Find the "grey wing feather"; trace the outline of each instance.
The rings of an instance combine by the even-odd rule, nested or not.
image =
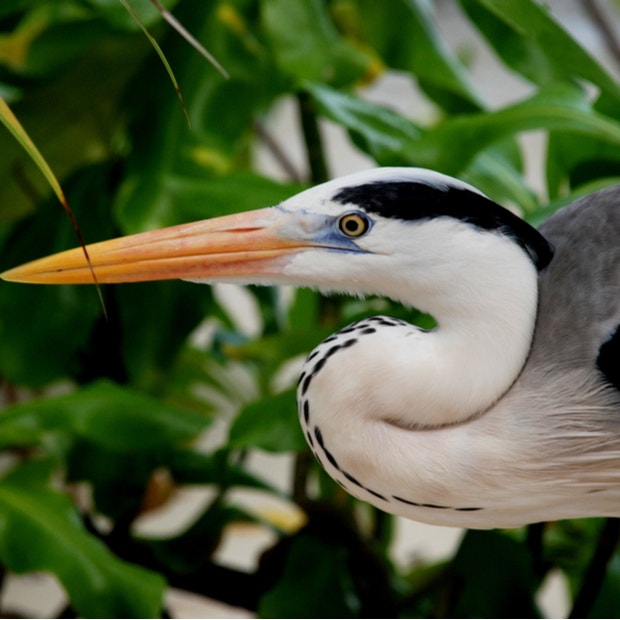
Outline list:
[[[578,489],[583,493],[584,514],[620,515],[620,392],[598,363],[601,347],[615,334],[620,318],[620,185],[585,197],[559,211],[540,227],[540,231],[556,248],[552,262],[540,273],[538,318],[529,358],[519,378],[504,400],[504,406],[529,429],[532,451],[523,455],[524,462],[537,463],[531,478],[527,478],[529,465],[524,465],[523,477],[532,488],[546,480],[548,495],[553,495],[552,489],[563,494],[576,506],[579,501]],[[619,349],[612,346],[608,353],[614,368],[620,364]]]
[[[544,352],[547,362],[559,363],[564,367],[578,366],[595,368],[601,346],[615,334],[620,321],[620,186],[614,186],[583,198],[559,211],[540,226],[539,230],[555,247],[554,258],[540,276],[539,318],[532,353]],[[618,347],[610,347],[608,362],[620,353]],[[618,357],[614,366],[620,365],[620,357]]]

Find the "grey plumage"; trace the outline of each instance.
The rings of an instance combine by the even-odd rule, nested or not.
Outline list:
[[[539,299],[537,321],[531,349],[526,365],[507,398],[507,405],[518,398],[518,409],[531,409],[535,417],[529,422],[540,426],[540,443],[536,448],[544,451],[546,458],[538,460],[550,476],[550,485],[559,471],[567,486],[579,487],[586,503],[591,492],[610,496],[610,514],[620,515],[620,393],[604,372],[613,373],[620,365],[620,348],[613,349],[607,368],[599,368],[597,360],[601,346],[613,336],[620,322],[620,186],[615,186],[585,197],[560,210],[538,228],[555,247],[553,260],[539,276]]]

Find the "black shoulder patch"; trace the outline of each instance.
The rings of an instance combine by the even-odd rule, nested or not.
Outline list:
[[[605,341],[600,347],[596,362],[597,367],[605,376],[608,382],[615,386],[620,391],[620,324],[615,330],[608,340]]]
[[[368,212],[385,217],[411,221],[444,217],[451,217],[488,231],[496,231],[512,239],[525,250],[540,271],[547,266],[553,256],[553,247],[536,229],[508,210],[483,195],[465,188],[450,185],[436,186],[417,181],[376,181],[365,184],[347,187],[340,190],[333,196],[333,200],[342,204],[352,204]]]

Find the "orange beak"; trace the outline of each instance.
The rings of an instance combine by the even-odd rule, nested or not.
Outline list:
[[[291,213],[274,207],[206,220],[133,235],[89,245],[87,249],[93,270],[99,283],[110,283],[173,279],[218,279],[229,280],[260,277],[266,280],[278,275],[297,251],[318,245],[312,242],[311,235],[285,233],[285,229],[291,230]],[[0,274],[1,279],[15,282],[49,284],[94,284],[94,279],[82,248],[77,248],[33,261]],[[293,226],[293,233],[300,230],[298,226]]]

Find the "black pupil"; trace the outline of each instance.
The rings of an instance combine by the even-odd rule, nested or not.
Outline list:
[[[358,235],[364,233],[364,222],[362,218],[358,216],[349,216],[343,220],[342,225],[343,230],[347,233],[354,235]]]

